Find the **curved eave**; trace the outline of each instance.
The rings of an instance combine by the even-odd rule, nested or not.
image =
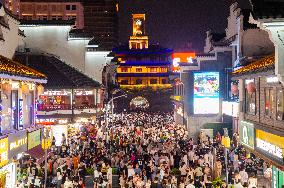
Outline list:
[[[0,73],[0,78],[9,79],[21,81],[26,81],[39,83],[43,84],[47,83],[47,79],[40,79],[27,77],[12,75],[7,74],[3,73]]]

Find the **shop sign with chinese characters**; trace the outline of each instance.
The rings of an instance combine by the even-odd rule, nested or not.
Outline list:
[[[260,149],[260,150],[264,152],[269,156],[277,157],[277,158],[282,160],[283,156],[283,149],[284,137],[283,137],[276,135],[260,130],[257,129],[256,132],[256,147]]]
[[[10,159],[19,154],[23,152],[27,151],[27,132],[25,131],[18,131],[17,133],[11,134],[10,134],[8,138],[9,144],[9,157]]]
[[[0,142],[0,167],[1,167],[5,166],[8,162],[9,161],[8,154],[8,138],[3,138],[5,139],[1,139]]]

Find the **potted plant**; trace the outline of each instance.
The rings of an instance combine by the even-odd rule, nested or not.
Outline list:
[[[115,167],[113,167],[112,170],[112,188],[120,188],[119,181],[119,169]]]
[[[86,167],[86,172],[85,185],[92,185],[92,184],[94,180],[94,169],[89,167],[87,169]]]
[[[220,177],[217,177],[212,183],[213,187],[216,188],[221,188],[222,184],[222,181]]]

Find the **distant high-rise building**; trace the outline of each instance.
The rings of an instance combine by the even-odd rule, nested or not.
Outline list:
[[[84,0],[83,4],[84,10],[84,19],[85,31],[89,34],[90,34],[95,37],[94,38],[93,42],[99,45],[100,50],[111,50],[118,42],[118,19],[117,15],[118,9],[118,5],[116,0]]]
[[[72,31],[75,33],[78,33],[85,37],[93,37],[91,43],[99,46],[98,50],[109,51],[118,44],[118,20],[117,15],[118,9],[118,5],[116,0],[3,0],[6,8],[23,20],[66,20],[75,19],[76,31]]]

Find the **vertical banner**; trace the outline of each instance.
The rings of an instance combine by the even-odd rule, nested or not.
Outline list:
[[[19,99],[19,105],[18,112],[19,116],[18,129],[21,130],[23,129],[23,99]]]

